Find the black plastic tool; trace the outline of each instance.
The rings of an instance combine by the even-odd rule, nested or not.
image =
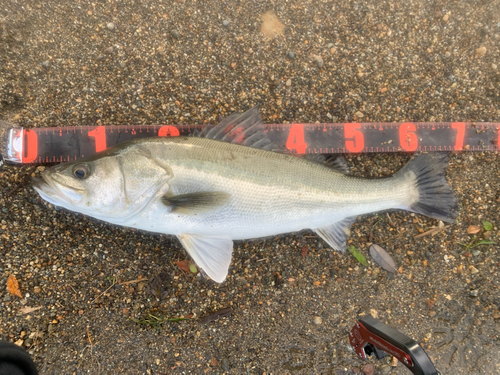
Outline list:
[[[352,329],[349,336],[351,345],[360,358],[365,359],[374,353],[378,360],[388,355],[394,356],[408,368],[413,374],[420,375],[441,375],[435,368],[432,362],[420,345],[414,340],[393,328],[379,321],[371,316],[367,316],[359,320]]]

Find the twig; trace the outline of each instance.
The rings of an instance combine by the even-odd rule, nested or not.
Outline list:
[[[113,284],[99,295],[100,296],[96,297],[94,301],[98,299],[105,293],[109,290],[115,285],[116,285],[116,278],[113,279]]]
[[[403,232],[402,232],[399,234],[385,241],[380,242],[382,243],[387,243],[402,236],[402,235],[406,233],[404,230]]]
[[[394,224],[389,214],[390,213],[386,213],[387,217],[388,218],[391,225],[392,226],[394,227]]]
[[[136,283],[143,281],[146,281],[146,279],[144,278],[139,278],[141,279],[137,279],[123,282],[118,283],[118,285],[125,285],[129,284]]]
[[[201,320],[202,323],[208,323],[212,321],[216,320],[222,317],[227,317],[231,315],[232,313],[232,309],[228,307],[210,314],[209,314],[203,318]]]
[[[445,229],[449,227],[449,224],[448,226],[438,227],[433,228],[429,230],[414,237],[415,239],[428,235],[434,235]]]

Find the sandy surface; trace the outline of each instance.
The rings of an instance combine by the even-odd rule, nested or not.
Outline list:
[[[392,276],[371,261],[367,269],[348,254],[337,254],[311,232],[237,243],[229,278],[221,285],[181,272],[173,262],[187,258],[176,238],[126,230],[45,205],[30,186],[30,176],[39,174],[40,168],[6,166],[0,173],[0,285],[5,286],[9,275],[16,275],[24,300],[0,289],[0,335],[25,347],[32,354],[42,374],[125,373],[342,374],[357,373],[366,365],[349,350],[347,334],[359,315],[371,313],[420,342],[443,374],[500,374],[500,278],[500,245],[485,245],[467,249],[458,243],[470,243],[469,225],[480,226],[479,239],[485,236],[482,219],[493,223],[489,239],[500,244],[500,160],[498,152],[451,154],[448,179],[461,205],[460,219],[435,236],[413,237],[439,223],[434,220],[401,212],[360,217],[353,227],[352,243],[368,258],[368,241],[382,245],[396,261],[399,271]],[[405,121],[498,121],[500,117],[500,3],[496,0],[440,2],[417,0],[403,2],[321,1],[47,1],[43,2],[0,0],[0,118],[26,127],[89,125],[101,120],[103,124],[205,123],[258,104],[266,122]],[[397,171],[409,158],[408,154],[348,156],[347,160],[355,175],[376,177]],[[403,366],[392,367],[386,359],[374,362],[376,374],[409,374]],[[201,317],[230,306],[233,315],[205,324]],[[171,323],[161,319],[182,317],[190,319]],[[40,308],[27,314],[20,313],[26,307]],[[155,316],[161,324],[145,324]]]

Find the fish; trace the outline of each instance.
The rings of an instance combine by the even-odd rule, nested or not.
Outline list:
[[[33,187],[44,200],[54,205],[117,225],[157,233],[175,235],[195,263],[214,281],[220,283],[227,278],[233,251],[233,241],[260,238],[310,229],[315,232],[335,250],[344,252],[351,227],[357,216],[387,210],[406,210],[451,223],[457,218],[459,206],[445,175],[448,162],[446,153],[420,154],[392,176],[376,179],[370,179],[351,176],[344,159],[334,159],[320,155],[300,157],[280,149],[269,139],[257,107],[242,113],[235,113],[216,125],[207,125],[197,136],[155,137],[128,141],[79,161],[60,164],[42,171],[41,178],[34,178]]]

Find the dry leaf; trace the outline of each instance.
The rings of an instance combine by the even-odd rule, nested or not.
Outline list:
[[[467,233],[470,234],[474,234],[478,233],[481,229],[479,226],[475,225],[470,225],[467,229]]]
[[[13,275],[12,275],[8,278],[7,283],[7,288],[10,293],[19,297],[19,298],[23,298],[23,297],[19,288],[19,285],[17,280],[15,276]]]
[[[274,12],[271,10],[262,15],[262,19],[261,32],[268,38],[274,38],[275,36],[282,35],[285,29],[285,25],[281,23]]]
[[[42,308],[42,306],[34,307],[25,306],[25,307],[20,308],[19,312],[23,315],[25,314],[29,314],[29,313],[33,312]]]
[[[187,260],[183,260],[185,261],[176,261],[174,262],[183,272],[190,273],[190,262]]]
[[[394,261],[390,255],[382,248],[378,245],[372,244],[370,248],[370,254],[374,261],[380,266],[388,272],[392,273],[396,271],[396,266]]]

